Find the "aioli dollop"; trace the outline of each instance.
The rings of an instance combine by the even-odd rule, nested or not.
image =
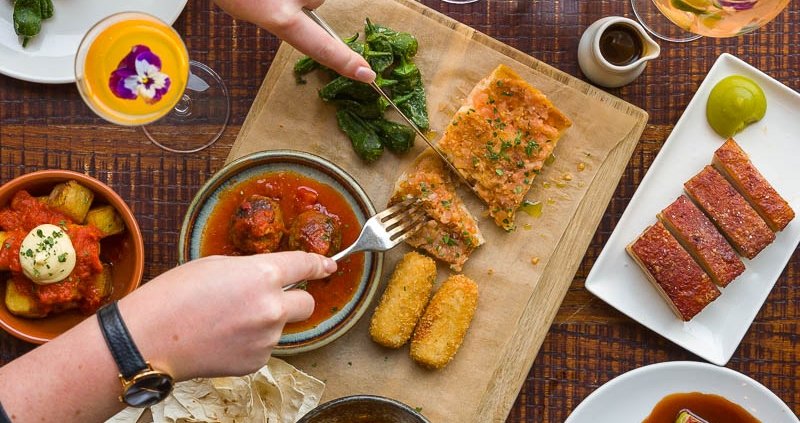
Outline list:
[[[61,281],[69,276],[76,264],[76,253],[70,238],[62,228],[51,224],[42,224],[31,230],[23,240],[20,247],[20,263],[23,273],[36,284],[49,284]]]

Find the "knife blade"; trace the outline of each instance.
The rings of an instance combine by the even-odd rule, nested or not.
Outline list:
[[[438,156],[460,180],[476,194],[478,198],[482,198],[477,192],[476,188],[466,180],[466,179],[439,148],[431,141],[409,117],[408,118],[374,80],[370,85],[402,118],[409,126],[413,128],[417,136],[421,138]],[[303,12],[333,38],[338,41],[346,45],[345,41],[340,37],[332,27],[318,14],[314,10],[303,8]]]

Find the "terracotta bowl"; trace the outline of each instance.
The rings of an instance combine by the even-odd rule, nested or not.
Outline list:
[[[189,207],[183,223],[179,240],[179,260],[184,263],[201,257],[200,246],[210,217],[221,196],[238,183],[269,173],[287,171],[294,172],[317,181],[332,188],[341,195],[362,228],[368,218],[375,214],[375,209],[366,193],[354,179],[338,166],[320,157],[308,153],[289,150],[273,150],[254,153],[231,162],[211,177],[196,195]],[[380,281],[383,259],[383,253],[365,252],[362,272],[352,296],[342,307],[338,307],[334,313],[312,328],[293,333],[284,333],[278,344],[273,350],[273,355],[280,356],[292,355],[317,349],[332,342],[344,334],[358,322],[372,301]]]
[[[333,400],[320,405],[302,417],[297,423],[426,423],[430,423],[424,416],[407,405],[395,400],[379,396],[365,395],[354,395]]]
[[[73,179],[93,191],[95,195],[94,203],[112,205],[122,218],[126,226],[124,234],[114,235],[123,237],[120,244],[122,251],[121,258],[113,263],[112,281],[113,285],[111,300],[120,299],[138,287],[142,279],[144,263],[144,250],[141,232],[133,214],[121,197],[105,184],[84,174],[65,170],[45,170],[22,175],[0,186],[0,208],[6,207],[15,193],[23,189],[35,196],[47,195],[54,185]],[[54,338],[88,317],[77,310],[53,314],[44,318],[27,318],[14,316],[7,311],[4,300],[0,300],[0,327],[19,339],[38,344],[44,343]],[[0,286],[5,287],[5,283],[0,282]]]

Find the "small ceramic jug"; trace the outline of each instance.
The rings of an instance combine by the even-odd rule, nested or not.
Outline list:
[[[660,47],[646,32],[640,24],[633,20],[622,17],[612,16],[597,20],[585,30],[580,40],[578,51],[579,66],[586,77],[596,84],[611,88],[623,86],[631,82],[641,74],[645,68],[648,61],[657,58],[660,54]],[[638,59],[624,65],[615,65],[605,58],[601,53],[600,41],[603,34],[609,27],[616,24],[626,25],[638,36],[641,43],[642,51]]]

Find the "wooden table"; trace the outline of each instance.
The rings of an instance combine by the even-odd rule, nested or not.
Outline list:
[[[84,104],[73,85],[38,85],[0,76],[0,183],[30,171],[49,168],[70,169],[85,172],[109,183],[132,207],[144,232],[147,260],[145,281],[177,264],[177,235],[189,201],[202,183],[222,165],[280,43],[272,36],[247,23],[235,21],[205,0],[192,0],[174,26],[185,38],[191,57],[210,65],[226,79],[232,102],[231,124],[217,145],[191,156],[166,153],[149,143],[139,130],[113,126],[96,117]],[[508,422],[560,422],[593,390],[621,373],[650,363],[699,359],[606,305],[583,288],[584,280],[636,188],[681,113],[718,55],[729,51],[796,90],[800,90],[800,4],[796,0],[774,22],[752,35],[726,40],[702,39],[689,44],[661,43],[662,53],[632,85],[610,92],[650,112],[651,120],[624,174],[553,325],[509,415]],[[449,5],[437,0],[427,0],[423,3],[581,79],[575,55],[581,31],[595,20],[608,15],[633,16],[627,0],[543,1],[482,0],[471,5]],[[794,285],[800,282],[800,255],[796,251],[728,366],[761,382],[783,399],[795,413],[800,413],[800,292]],[[6,363],[34,347],[0,332],[0,363]]]

